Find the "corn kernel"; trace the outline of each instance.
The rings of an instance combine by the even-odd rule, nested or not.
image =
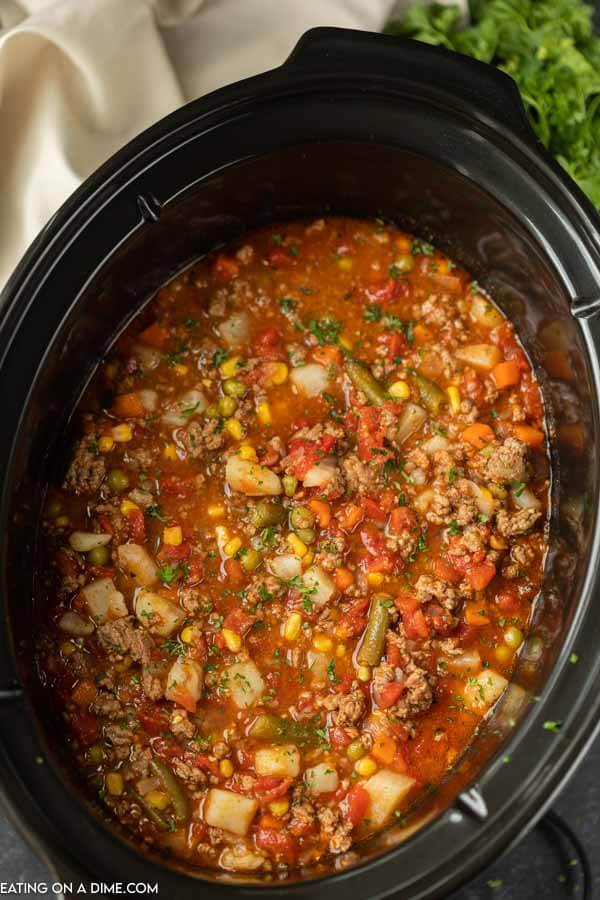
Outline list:
[[[226,645],[229,650],[236,653],[240,651],[242,644],[242,640],[239,634],[227,628],[223,628],[221,632]]]
[[[138,505],[130,500],[126,499],[121,502],[120,507],[120,511],[122,515],[127,516],[131,512],[135,511],[139,509]]]
[[[367,778],[375,774],[377,770],[377,763],[370,757],[366,756],[358,760],[355,764],[354,768],[358,775]]]
[[[314,559],[314,553],[312,550],[308,550],[308,551],[301,559],[301,564],[304,569],[308,568],[312,563]]]
[[[176,375],[181,377],[187,374],[188,370],[188,366],[183,364],[176,364],[173,368]]]
[[[365,665],[360,665],[357,671],[357,676],[360,681],[367,682],[371,680],[371,671],[370,667]]]
[[[101,452],[104,453],[110,452],[114,446],[114,439],[110,436],[101,436],[98,441],[98,447]]]
[[[290,614],[284,626],[284,638],[289,641],[295,641],[300,633],[302,619],[300,614],[296,612]]]
[[[348,350],[352,350],[353,346],[352,342],[346,337],[342,336],[339,340],[339,344],[345,349]]]
[[[296,534],[290,533],[287,537],[287,541],[290,546],[293,550],[295,554],[301,558],[305,556],[308,551],[307,545],[299,539]]]
[[[261,425],[268,426],[272,424],[272,418],[270,406],[268,402],[264,401],[259,403],[256,409],[257,417]]]
[[[175,461],[177,458],[177,449],[175,443],[170,443],[165,446],[163,450],[163,454],[164,458],[171,461]]]
[[[346,653],[346,646],[341,643],[337,645],[336,651],[336,655],[339,659],[340,658],[344,657]]]
[[[347,256],[343,256],[338,259],[337,263],[338,267],[341,271],[347,272],[351,270],[353,266],[353,260]]]
[[[163,528],[163,543],[170,546],[178,546],[182,544],[183,538],[182,530],[180,526],[173,526]]]
[[[240,550],[242,546],[242,541],[239,537],[235,537],[230,540],[224,545],[223,550],[224,554],[229,557],[233,557]]]
[[[494,498],[490,490],[485,487],[480,487],[480,497],[488,503],[493,503]]]
[[[220,518],[224,516],[226,511],[224,504],[210,504],[207,508],[207,513],[210,518]]]
[[[281,385],[288,379],[288,365],[282,362],[277,362],[273,364],[269,379],[270,384],[275,385]]]
[[[410,390],[409,385],[404,381],[400,380],[393,383],[389,388],[389,393],[393,398],[406,400],[410,398]]]
[[[219,764],[220,774],[224,777],[228,778],[232,776],[234,771],[234,767],[232,763],[229,759],[222,759]]]
[[[154,809],[163,810],[169,805],[170,801],[169,794],[164,791],[156,790],[151,790],[146,794],[144,799],[148,805]]]
[[[512,658],[514,652],[511,648],[504,644],[499,646],[495,650],[495,655],[498,660],[502,662],[509,662]]]
[[[257,457],[255,449],[251,445],[247,444],[242,444],[239,449],[238,453],[241,459],[246,460],[252,461],[256,461]]]
[[[454,413],[458,413],[460,411],[461,397],[460,393],[457,387],[453,386],[447,387],[447,393],[450,404],[451,409]]]
[[[290,804],[287,799],[280,799],[270,802],[268,805],[269,810],[273,816],[277,818],[281,818],[288,812]]]
[[[223,362],[219,368],[221,375],[226,378],[231,378],[236,372],[238,368],[240,361],[240,356],[234,356],[227,359]]]
[[[131,426],[127,423],[122,423],[112,428],[112,436],[115,441],[120,443],[132,441],[133,433]]]
[[[111,796],[118,796],[123,792],[124,786],[124,780],[122,775],[117,772],[109,772],[106,776],[106,789]]]
[[[316,650],[326,653],[332,650],[333,642],[331,638],[325,635],[320,634],[315,636],[313,640],[313,645]]]
[[[57,527],[65,527],[69,525],[69,517],[64,515],[57,518],[56,517],[55,523]]]
[[[490,544],[493,549],[498,550],[506,549],[507,545],[506,541],[502,538],[492,534],[490,538]]]
[[[234,418],[230,418],[225,421],[225,427],[227,431],[233,438],[237,440],[241,440],[244,434],[244,430],[242,424],[238,419]]]
[[[60,651],[63,656],[70,656],[76,650],[76,646],[70,641],[65,641],[60,644]]]
[[[181,632],[180,637],[183,642],[188,644],[192,642],[193,638],[193,628],[190,626],[186,626]]]
[[[370,586],[377,587],[381,586],[384,580],[384,577],[382,573],[373,572],[367,574],[367,581]]]

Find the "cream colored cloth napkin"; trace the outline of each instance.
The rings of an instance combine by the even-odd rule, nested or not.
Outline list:
[[[189,100],[225,84],[281,64],[301,34],[310,27],[328,25],[380,31],[394,8],[406,6],[411,0],[0,0],[0,289],[27,247],[67,196],[104,160],[146,127]]]

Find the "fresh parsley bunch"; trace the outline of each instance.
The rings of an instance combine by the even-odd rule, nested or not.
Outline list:
[[[596,205],[600,208],[600,39],[593,32],[591,6],[582,0],[470,0],[470,26],[461,29],[461,12],[457,7],[438,4],[413,6],[401,21],[390,23],[386,32],[409,37],[457,51],[498,66],[516,81],[533,126],[539,138]]]

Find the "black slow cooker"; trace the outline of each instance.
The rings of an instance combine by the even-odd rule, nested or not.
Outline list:
[[[600,604],[596,599],[599,530],[599,402],[600,219],[576,186],[534,140],[514,83],[499,71],[461,56],[410,41],[332,28],[307,32],[283,67],[224,89],[184,107],[138,137],[92,176],[64,205],[33,244],[4,291],[0,319],[0,379],[3,423],[0,462],[4,474],[1,499],[0,774],[3,806],[14,823],[63,880],[159,883],[162,896],[254,897],[262,891],[275,898],[324,898],[331,890],[352,891],[354,897],[440,898],[479,870],[531,826],[573,770],[594,734],[600,709]],[[164,859],[144,856],[101,817],[68,778],[55,725],[50,725],[33,662],[36,621],[36,536],[45,487],[56,465],[56,449],[84,386],[114,338],[160,285],[205,252],[261,223],[329,213],[388,218],[435,242],[471,271],[516,324],[542,385],[551,433],[553,511],[543,590],[534,607],[532,633],[522,649],[513,686],[448,779],[408,821],[363,845],[354,864],[326,875],[307,871],[287,881],[261,882],[209,872],[188,872]],[[557,377],[550,362],[557,349],[568,355],[572,375]]]

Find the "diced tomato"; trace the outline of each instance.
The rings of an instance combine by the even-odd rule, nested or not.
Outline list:
[[[164,475],[160,477],[159,482],[161,493],[181,498],[185,498],[194,491],[196,484],[196,480],[194,476]]]
[[[404,627],[407,637],[411,640],[423,640],[429,638],[429,629],[423,612],[415,595],[405,592],[400,594],[396,597],[394,602],[401,614]]]
[[[144,730],[151,736],[158,736],[169,732],[169,720],[165,710],[158,706],[152,705],[148,705],[140,708],[137,712],[138,719]]]
[[[239,265],[235,260],[223,254],[218,254],[213,264],[212,273],[216,280],[226,283],[236,278],[239,273]]]
[[[348,819],[355,827],[363,820],[367,818],[370,802],[370,795],[361,784],[356,784],[351,788],[346,797],[347,813]]]
[[[482,405],[485,399],[485,388],[482,380],[478,374],[472,368],[466,367],[463,372],[461,385],[463,393],[477,406]]]
[[[253,787],[253,792],[262,805],[267,804],[285,795],[288,791],[292,783],[292,779],[273,776],[261,776],[256,781]]]
[[[76,559],[67,553],[61,550],[58,550],[55,556],[55,563],[61,575],[69,577],[75,577],[78,573],[78,568]]]
[[[190,545],[184,541],[179,545],[163,544],[162,545],[157,555],[158,562],[180,562],[186,559],[190,552]]]
[[[496,596],[495,601],[499,609],[504,612],[514,612],[518,610],[520,604],[515,591],[507,587],[499,592]]]
[[[98,522],[102,530],[102,532],[110,534],[114,534],[114,529],[110,518],[106,513],[101,513],[97,515]]]
[[[81,708],[89,707],[95,698],[97,691],[95,684],[91,681],[87,680],[81,680],[72,691],[71,696],[71,701]]]
[[[92,566],[88,566],[87,573],[94,578],[110,578],[114,577],[115,573],[115,569],[110,567]]]
[[[521,384],[521,394],[523,401],[524,410],[529,418],[535,420],[542,420],[543,410],[541,397],[538,385],[532,382],[530,374],[528,373],[522,377]]]
[[[415,512],[407,507],[396,507],[391,513],[389,526],[392,532],[399,534],[405,531],[411,532],[415,530],[417,526],[417,518]]]
[[[379,337],[378,341],[386,347],[386,355],[387,359],[392,361],[402,356],[408,348],[406,339],[403,333],[398,331],[387,332]]]
[[[258,617],[247,613],[243,608],[239,607],[228,613],[223,623],[223,627],[243,636],[252,626]]]
[[[187,562],[186,576],[185,580],[187,585],[193,585],[202,581],[204,574],[204,567],[202,559],[198,557],[194,557]]]
[[[283,268],[293,266],[297,263],[288,250],[276,248],[272,250],[271,250],[267,257],[269,265],[275,268]]]
[[[467,578],[471,586],[478,591],[485,589],[496,575],[496,568],[494,564],[486,560],[470,569],[467,574]]]
[[[254,754],[243,748],[239,748],[235,751],[239,768],[246,771],[254,769]]]
[[[299,438],[294,438],[289,442],[288,451],[288,462],[294,476],[302,480],[307,472],[320,460],[329,454],[334,448],[336,441],[335,437],[326,433],[317,441],[310,440]]]
[[[329,740],[332,746],[337,747],[344,747],[352,742],[352,737],[345,729],[338,726],[336,726],[329,729]]]
[[[295,856],[296,848],[296,844],[293,837],[273,828],[259,827],[255,836],[255,843],[258,848],[265,850],[274,855],[283,858],[289,862],[292,862]]]
[[[378,706],[382,709],[386,709],[392,706],[397,701],[404,691],[405,687],[404,682],[391,682],[384,685],[377,690],[377,700]]]
[[[254,353],[261,358],[272,360],[280,358],[283,354],[282,339],[281,334],[277,328],[271,326],[260,332],[254,339],[252,343]]]
[[[400,649],[396,644],[389,640],[386,643],[386,658],[389,663],[396,667],[401,667],[403,660],[403,655]]]
[[[460,571],[441,557],[434,561],[433,567],[435,576],[439,579],[446,581],[452,584],[457,584],[461,581],[463,576]]]
[[[383,535],[376,531],[369,530],[368,527],[360,530],[360,536],[361,540],[370,557],[363,561],[363,567],[369,572],[380,572],[384,574],[392,574],[400,563],[400,559],[399,555],[394,553],[388,548]]]
[[[126,515],[128,535],[134,543],[143,544],[146,538],[144,514],[141,509],[130,509]]]
[[[362,497],[360,501],[367,517],[380,524],[385,524],[387,517],[387,513],[378,502],[368,497]]]
[[[395,278],[388,278],[370,285],[364,289],[364,293],[366,300],[369,304],[380,305],[385,305],[400,297],[407,299],[410,295],[411,290],[409,283],[401,279]]]
[[[240,587],[245,582],[246,576],[241,563],[237,560],[228,557],[223,564],[223,570],[227,581],[233,588]]]
[[[389,455],[388,451],[384,448],[385,429],[383,424],[381,410],[373,406],[365,406],[358,409],[357,437],[358,453],[362,462],[367,463],[372,461],[383,464]]]
[[[84,747],[88,747],[97,740],[99,732],[98,720],[94,715],[85,710],[80,709],[70,714],[70,723],[80,743]]]
[[[353,604],[345,615],[343,620],[344,626],[351,636],[356,636],[362,634],[366,623],[367,612],[370,602],[368,598],[359,600]]]

